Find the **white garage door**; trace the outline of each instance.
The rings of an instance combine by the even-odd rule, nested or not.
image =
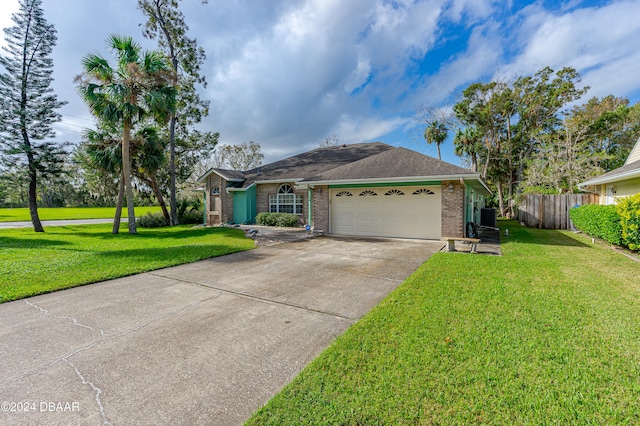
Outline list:
[[[416,186],[414,187],[391,187],[332,189],[330,195],[330,233],[340,235],[377,236],[390,237],[441,239],[441,186]]]

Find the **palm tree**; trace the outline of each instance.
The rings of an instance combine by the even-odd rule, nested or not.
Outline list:
[[[166,57],[158,51],[142,52],[140,45],[134,42],[132,38],[113,35],[109,39],[109,45],[115,53],[117,64],[115,68],[110,65],[107,60],[99,55],[88,55],[83,60],[83,74],[77,78],[81,95],[95,116],[110,127],[122,129],[122,173],[125,189],[129,221],[129,234],[136,234],[135,216],[131,180],[131,168],[130,145],[132,128],[150,116],[160,123],[167,122],[175,108],[175,90],[171,83],[173,71]]]
[[[433,121],[425,130],[424,135],[425,141],[429,144],[435,143],[437,148],[438,155],[438,159],[441,160],[441,155],[440,146],[446,139],[448,135],[448,129],[444,124],[437,121]]]
[[[166,164],[167,159],[166,154],[166,147],[168,140],[161,138],[157,129],[151,126],[147,126],[139,130],[136,134],[133,143],[133,148],[135,152],[135,157],[133,163],[136,165],[134,173],[139,179],[147,184],[152,190],[162,210],[163,215],[168,223],[170,222],[170,216],[157,179],[157,172],[163,168]]]
[[[467,127],[464,129],[458,131],[454,139],[455,154],[459,156],[469,156],[471,163],[471,170],[477,173],[477,154],[479,138],[479,133],[475,127]]]
[[[159,137],[158,131],[155,127],[146,126],[135,132],[130,138],[130,156],[132,167],[132,174],[151,188],[162,210],[165,219],[169,222],[170,218],[157,178],[157,173],[166,163],[166,140]],[[91,130],[86,133],[85,140],[82,145],[82,151],[85,155],[91,167],[99,170],[108,175],[120,177],[120,187],[113,230],[114,234],[118,233],[120,221],[119,213],[123,203],[124,188],[121,170],[122,160],[121,140],[112,134],[117,133],[112,129],[103,129],[97,130]]]
[[[80,155],[85,159],[84,162],[94,169],[96,169],[109,176],[118,176],[118,195],[112,233],[116,235],[119,231],[125,189],[124,180],[122,172],[122,147],[121,140],[112,136],[112,133],[108,129],[88,130],[85,135],[85,140],[80,146]]]

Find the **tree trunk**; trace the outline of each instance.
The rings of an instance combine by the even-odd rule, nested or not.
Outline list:
[[[169,135],[170,159],[169,163],[170,185],[170,225],[174,226],[179,224],[177,209],[176,192],[175,150],[175,142],[176,112],[171,115],[169,126]],[[174,70],[172,78],[172,86],[177,88],[178,78],[178,68],[179,64],[176,52],[175,45],[176,44],[169,31],[168,26],[164,18],[162,6],[161,2],[156,0],[154,4],[155,8],[155,19],[158,21],[166,39],[166,44],[169,50],[169,57]]]
[[[511,156],[509,159],[509,171],[508,194],[508,199],[509,219],[515,217],[514,202],[514,189],[513,166],[513,162]]]
[[[129,234],[137,234],[133,197],[133,192],[131,182],[131,171],[130,148],[130,141],[131,123],[127,120],[125,120],[124,125],[122,148],[123,175],[124,181],[128,215],[128,224]]]
[[[37,203],[37,171],[35,165],[35,159],[27,130],[26,119],[27,92],[26,89],[26,80],[22,79],[22,85],[20,111],[20,128],[23,142],[27,149],[28,170],[29,180],[28,198],[30,214],[31,219],[35,232],[45,232],[39,217]]]
[[[29,208],[31,219],[35,232],[44,232],[44,229],[41,223],[38,212],[37,201],[37,173],[33,165],[33,154],[29,152],[28,156],[29,168],[29,190],[28,194],[29,204]]]
[[[171,223],[170,214],[167,208],[166,203],[164,199],[161,191],[154,174],[150,174],[148,178],[138,176],[139,179],[141,179],[151,187],[153,192],[157,199],[162,211],[164,217],[167,222]]]
[[[441,154],[440,143],[436,143],[438,156],[438,159],[441,160]]]
[[[125,187],[124,182],[124,178],[121,174],[119,184],[118,198],[117,200],[116,211],[113,224],[112,234],[118,234],[121,221],[121,214],[124,201]]]
[[[175,158],[175,129],[176,119],[175,114],[172,114],[169,127],[170,135],[170,206],[171,214],[169,220],[171,226],[179,225],[179,221],[177,212],[176,189],[176,181]],[[167,205],[162,204],[165,201],[162,201],[161,206],[164,214]],[[159,198],[160,201],[163,198]]]
[[[505,217],[506,215],[506,211],[504,204],[504,197],[502,185],[500,179],[496,180],[496,184],[498,193],[499,203],[499,208],[501,217]]]
[[[152,188],[157,199],[159,203],[165,219],[171,222],[171,218],[169,213],[161,191],[157,182],[155,176],[151,176],[150,179]],[[177,219],[175,223],[177,226]],[[177,210],[176,213],[177,215]]]

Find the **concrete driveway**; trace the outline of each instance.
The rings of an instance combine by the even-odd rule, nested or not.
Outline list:
[[[0,305],[0,336],[2,361],[0,365],[0,424],[95,425],[108,424],[144,425],[177,424],[227,425],[242,424],[254,411],[265,403],[326,347],[412,273],[428,256],[444,247],[440,242],[322,237],[291,242],[17,301]]]

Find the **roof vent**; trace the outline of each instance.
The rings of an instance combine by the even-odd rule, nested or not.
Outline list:
[[[346,148],[348,146],[346,144],[342,144],[342,148]]]

